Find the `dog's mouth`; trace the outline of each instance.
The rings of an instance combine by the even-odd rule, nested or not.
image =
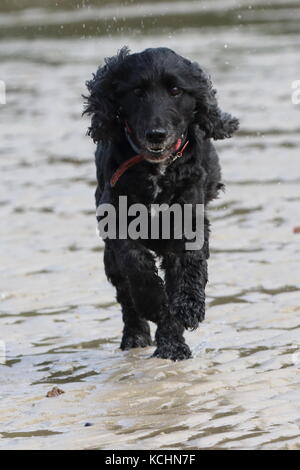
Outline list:
[[[160,163],[166,161],[171,158],[175,156],[176,154],[181,148],[186,139],[186,133],[182,133],[180,137],[175,138],[174,137],[170,143],[170,138],[165,141],[160,143],[156,143],[142,142],[138,139],[135,133],[131,130],[127,124],[125,129],[127,138],[133,149],[139,154],[143,156],[145,160],[151,163]]]
[[[183,134],[178,138],[170,145],[162,145],[164,144],[158,145],[146,146],[145,152],[143,150],[144,159],[149,162],[154,163],[158,163],[163,162],[171,158],[172,160],[181,149],[186,139],[186,135]]]
[[[148,161],[152,163],[158,163],[166,160],[171,156],[174,145],[170,146],[171,147],[163,146],[159,146],[155,145],[157,146],[147,146],[143,152],[144,158]]]
[[[146,161],[153,163],[158,163],[163,162],[169,159],[173,159],[181,150],[184,146],[187,137],[187,133],[183,133],[175,139],[173,139],[171,143],[164,143],[148,145],[145,146],[145,150],[142,153]]]

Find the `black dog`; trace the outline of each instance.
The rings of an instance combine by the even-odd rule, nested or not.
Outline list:
[[[87,84],[89,92],[85,112],[92,116],[89,134],[97,144],[96,159],[98,186],[96,192],[96,204],[109,203],[118,208],[119,196],[127,196],[129,204],[142,203],[149,207],[151,203],[184,204],[207,204],[216,197],[222,187],[219,160],[210,138],[223,139],[231,136],[238,128],[238,120],[219,109],[210,79],[200,67],[167,48],[147,49],[141,53],[131,54],[125,46],[116,56],[106,59],[105,64]],[[207,260],[209,256],[209,222],[205,215],[204,234],[204,243],[201,249],[189,251],[185,248],[185,239],[156,240],[106,239],[104,257],[106,275],[116,288],[118,301],[122,307],[124,326],[121,349],[151,346],[150,330],[147,319],[157,324],[155,357],[177,360],[189,358],[191,353],[183,338],[184,329],[195,329],[205,316],[205,288],[207,281]],[[164,280],[159,276],[155,261],[156,255],[160,260],[165,276]]]

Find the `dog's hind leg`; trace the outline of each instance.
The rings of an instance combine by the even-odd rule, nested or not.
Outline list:
[[[104,262],[106,275],[116,289],[117,294],[116,298],[121,305],[124,324],[123,335],[120,347],[123,350],[139,347],[145,347],[152,344],[149,325],[145,319],[140,317],[136,311],[131,296],[128,281],[121,271],[118,265],[115,254],[108,244],[106,244],[104,254]]]

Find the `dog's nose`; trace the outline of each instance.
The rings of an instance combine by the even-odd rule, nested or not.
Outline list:
[[[146,137],[149,142],[154,143],[159,143],[163,142],[166,138],[167,136],[167,132],[165,129],[161,128],[156,128],[158,129],[152,129],[147,131],[146,133]]]

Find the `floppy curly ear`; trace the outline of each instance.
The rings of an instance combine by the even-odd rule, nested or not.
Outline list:
[[[200,128],[205,132],[207,138],[222,139],[231,137],[234,132],[238,130],[239,124],[239,120],[228,113],[222,112],[218,105],[216,97],[216,91],[213,87],[210,77],[201,69],[197,63],[193,63],[194,78],[196,78],[198,82],[196,95],[197,101],[195,117],[195,121],[199,124]]]
[[[85,83],[89,92],[89,96],[84,96],[85,101],[85,109],[83,113],[91,116],[91,125],[88,130],[88,135],[90,135],[94,142],[111,140],[115,134],[118,123],[118,103],[115,96],[114,85],[116,74],[119,67],[130,52],[125,45],[116,56],[110,57],[105,59],[105,66],[99,67],[96,73],[91,80]]]

